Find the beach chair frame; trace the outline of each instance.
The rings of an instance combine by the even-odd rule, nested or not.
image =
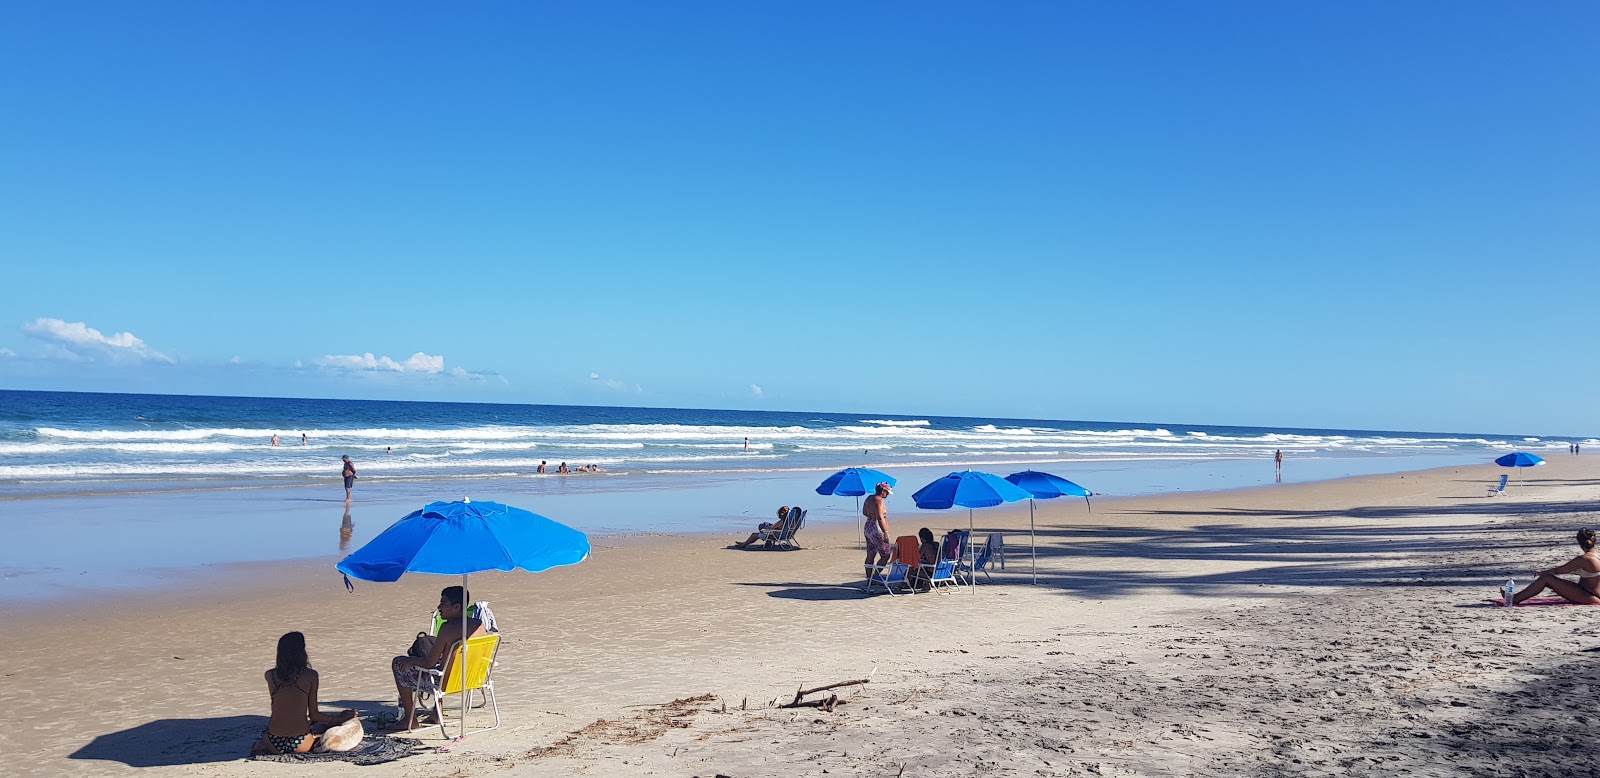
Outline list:
[[[931,568],[929,576],[930,588],[937,593],[942,585],[959,589],[963,584],[959,576],[962,570],[962,557],[966,552],[970,538],[966,532],[961,530],[952,530],[940,538],[940,558],[936,564],[931,566],[923,565],[924,569]],[[953,536],[958,538],[953,556],[945,553],[949,545],[948,538]]]
[[[792,508],[781,529],[775,532],[770,529],[766,530],[760,530],[765,548],[775,550],[802,550],[795,537],[799,530],[803,528],[807,512],[797,506]]]
[[[447,654],[447,662],[442,670],[424,669],[424,688],[418,691],[431,697],[434,715],[444,737],[449,738],[444,711],[444,697],[455,694],[462,695],[462,716],[470,705],[471,692],[480,690],[493,712],[494,720],[491,726],[464,732],[462,736],[477,734],[496,729],[502,724],[494,688],[493,674],[497,661],[500,638],[499,633],[491,633],[468,639],[469,655],[473,662],[463,683],[463,673],[458,671],[462,645],[461,641],[454,642]],[[480,661],[478,657],[487,655],[487,661]]]
[[[1508,474],[1501,474],[1497,485],[1488,487],[1488,492],[1489,496],[1498,496],[1504,494],[1507,486],[1509,477]]]

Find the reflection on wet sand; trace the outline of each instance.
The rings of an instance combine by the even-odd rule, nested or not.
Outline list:
[[[349,504],[347,504],[344,509],[339,535],[339,544],[338,548],[342,552],[348,551],[353,534],[353,525],[351,517]]]

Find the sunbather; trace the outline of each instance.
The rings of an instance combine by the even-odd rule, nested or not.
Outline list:
[[[408,731],[416,727],[416,691],[427,687],[427,670],[442,670],[448,652],[465,635],[472,638],[486,633],[483,624],[479,619],[465,617],[464,610],[469,597],[462,586],[451,586],[442,590],[438,610],[444,621],[432,641],[420,641],[413,646],[421,656],[398,656],[393,659],[391,665],[401,707],[400,716],[391,728],[396,731]]]
[[[1577,531],[1576,540],[1583,552],[1563,565],[1543,571],[1535,570],[1536,578],[1531,584],[1515,594],[1512,605],[1539,595],[1548,589],[1570,602],[1581,604],[1600,604],[1600,555],[1596,551],[1597,532],[1588,528]],[[1575,573],[1579,580],[1573,581],[1558,576]]]
[[[297,631],[284,634],[278,642],[275,667],[266,671],[265,676],[269,693],[271,713],[267,728],[253,750],[259,753],[307,753],[312,749],[320,732],[327,727],[348,721],[356,716],[356,710],[345,710],[338,714],[323,714],[318,706],[319,675],[309,667],[303,634]]]
[[[744,548],[755,543],[764,536],[780,533],[785,529],[789,516],[790,510],[789,506],[781,506],[778,510],[778,521],[759,524],[758,530],[750,535],[745,541],[733,544],[736,548]]]
[[[940,546],[935,542],[933,534],[929,528],[923,528],[918,531],[919,545],[919,565],[910,572],[910,581],[913,588],[918,591],[927,591],[931,586],[932,568],[939,562]]]

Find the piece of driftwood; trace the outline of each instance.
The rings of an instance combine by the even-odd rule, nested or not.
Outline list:
[[[832,694],[825,698],[819,698],[814,700],[791,702],[778,707],[786,709],[809,707],[814,707],[831,713],[836,706],[845,704],[847,701],[839,699],[837,694]]]
[[[802,688],[797,691],[792,704],[784,707],[790,707],[801,702],[804,697],[814,693],[848,686],[866,684],[870,682],[870,678],[865,678],[826,685],[809,689]]]

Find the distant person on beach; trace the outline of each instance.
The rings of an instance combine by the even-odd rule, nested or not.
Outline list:
[[[484,625],[479,619],[465,617],[465,607],[469,599],[467,592],[460,585],[447,587],[441,591],[438,607],[439,615],[445,620],[431,640],[425,633],[419,634],[408,655],[395,657],[390,663],[401,705],[400,716],[390,729],[394,731],[408,731],[416,727],[415,693],[424,685],[425,669],[441,670],[443,666],[446,652],[465,635],[470,638],[485,634]]]
[[[748,452],[749,448],[749,438],[745,436],[744,441],[744,451]]]
[[[557,472],[559,474],[570,474],[572,470],[570,470],[565,462],[561,462],[558,467]]]
[[[342,475],[346,496],[347,503],[351,500],[352,488],[357,477],[355,469],[348,455],[343,455],[342,460],[343,466]]]
[[[778,522],[763,522],[758,525],[758,530],[754,532],[744,541],[735,543],[733,547],[745,548],[755,543],[765,534],[782,532],[788,520],[790,511],[789,506],[781,506],[777,511]]]
[[[319,676],[309,665],[303,633],[297,631],[284,634],[278,641],[275,667],[266,671],[264,676],[268,687],[271,711],[270,719],[261,740],[252,748],[253,752],[283,754],[310,752],[320,733],[328,726],[340,724],[355,718],[357,711],[348,709],[336,714],[323,714],[318,704]]]
[[[308,446],[308,439],[306,434],[302,432],[302,437],[301,446]]]
[[[386,454],[392,455],[392,447],[387,447],[386,445]]]
[[[876,485],[874,494],[866,498],[862,507],[862,513],[865,518],[863,530],[866,548],[866,577],[871,580],[875,566],[886,567],[890,564],[893,552],[887,520],[886,498],[892,494],[891,487],[885,482],[881,482]]]
[[[271,436],[271,447],[279,447],[279,437],[276,433]]]
[[[539,474],[547,474],[547,461],[541,461],[537,468],[536,472]]]
[[[1518,604],[1539,595],[1548,589],[1570,602],[1581,604],[1600,604],[1600,554],[1596,553],[1597,532],[1587,528],[1577,531],[1576,540],[1583,552],[1563,565],[1543,571],[1535,570],[1535,581],[1514,595],[1512,605]],[[1558,577],[1567,574],[1577,574],[1577,581]]]
[[[1282,473],[1283,455],[1281,449],[1275,451],[1275,480],[1281,483],[1282,477]]]

